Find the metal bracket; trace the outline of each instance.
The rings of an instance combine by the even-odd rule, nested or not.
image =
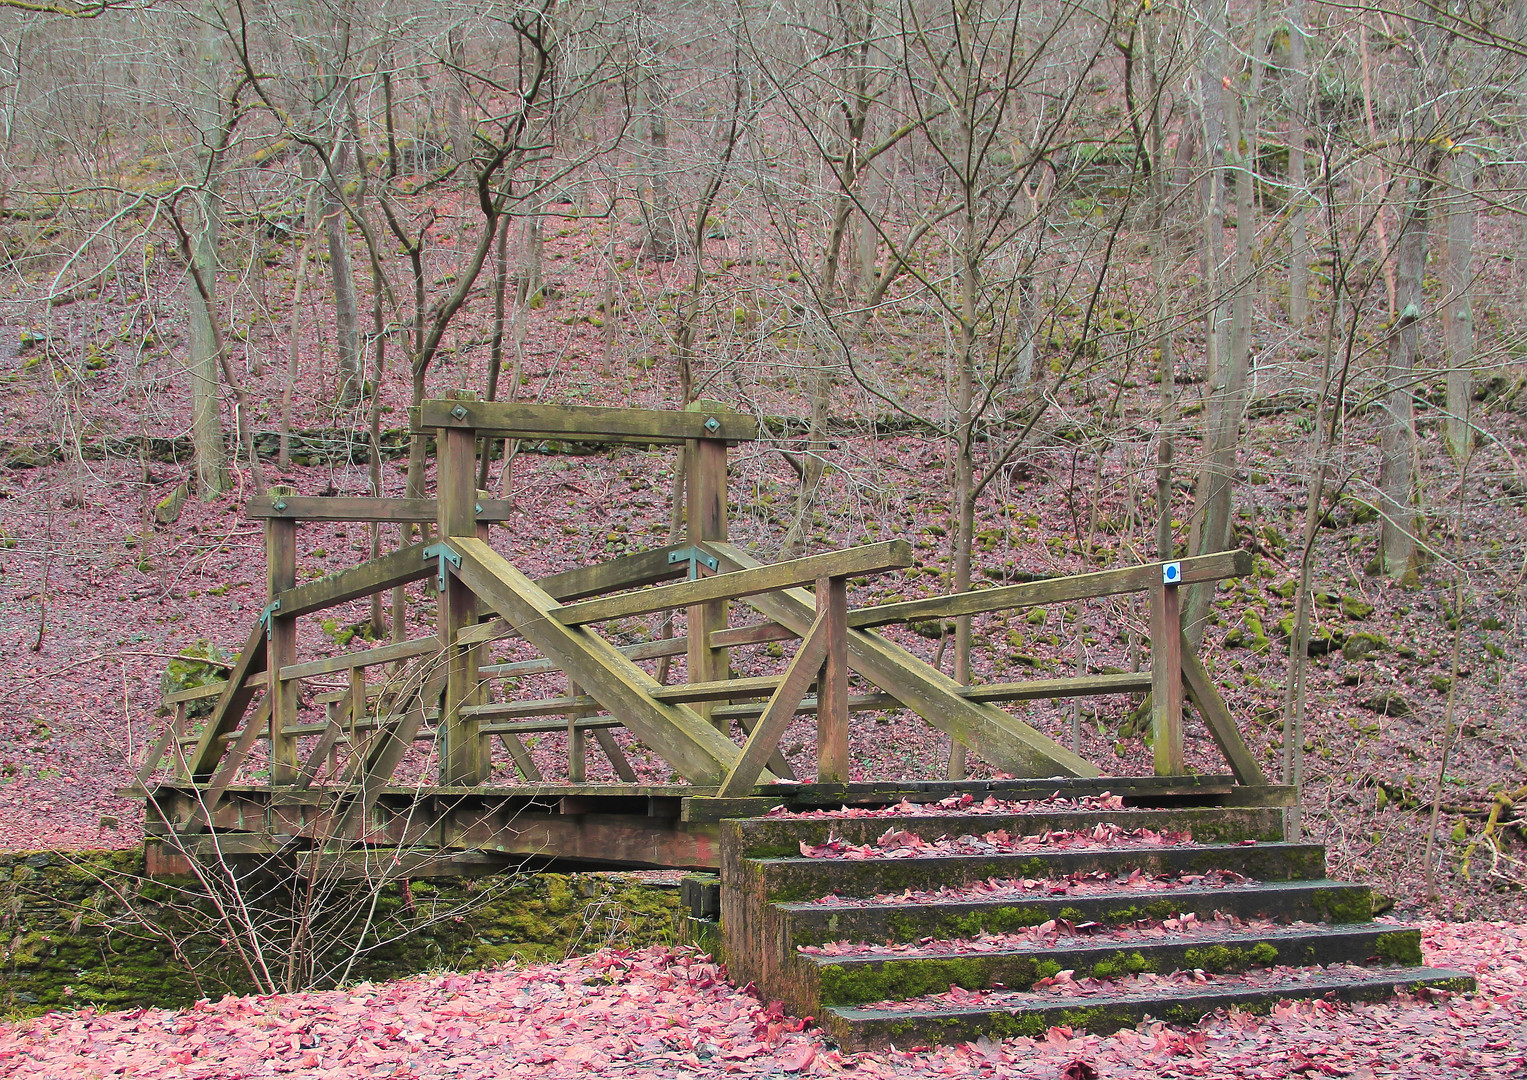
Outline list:
[[[438,571],[437,580],[438,588],[442,591],[446,588],[447,580],[447,572],[446,567],[448,563],[458,571],[462,565],[461,556],[457,553],[447,544],[441,543],[427,546],[422,553],[423,560],[438,559]]]
[[[273,599],[262,611],[258,620],[259,625],[264,626],[267,636],[270,636],[272,628],[272,615],[279,610],[281,605],[279,599]]]
[[[703,426],[707,432],[713,435],[720,429],[721,424],[714,416],[710,416],[704,421]]]
[[[701,564],[714,573],[719,571],[719,560],[692,545],[670,552],[667,558],[669,565],[676,565],[687,561],[689,565],[689,580],[696,580],[699,576],[699,568]]]
[[[1175,561],[1162,564],[1162,581],[1165,586],[1178,586],[1181,582],[1181,563]]]
[[[450,412],[451,417],[459,421],[463,421],[467,419],[469,412],[467,408],[463,405],[458,404]]]

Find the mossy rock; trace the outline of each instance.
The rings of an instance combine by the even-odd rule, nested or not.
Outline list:
[[[1362,707],[1385,716],[1407,717],[1414,715],[1414,707],[1408,699],[1396,691],[1383,691],[1359,702]]]
[[[1325,655],[1341,647],[1345,639],[1345,633],[1337,628],[1322,625],[1310,627],[1306,651],[1309,656]],[[1294,618],[1291,614],[1279,620],[1278,627],[1280,633],[1292,643]]]
[[[1369,524],[1378,520],[1379,516],[1377,508],[1371,504],[1359,499],[1349,497],[1342,500],[1342,505],[1350,512],[1350,520],[1353,525]]]
[[[1386,639],[1375,633],[1363,632],[1349,635],[1343,644],[1341,649],[1344,659],[1351,661],[1361,660],[1373,653],[1387,651],[1390,646]]]
[[[178,656],[169,661],[161,678],[161,696],[222,681],[226,678],[228,655],[215,645],[204,639],[200,639],[181,651]],[[187,716],[198,717],[210,714],[216,702],[214,697],[187,702]]]

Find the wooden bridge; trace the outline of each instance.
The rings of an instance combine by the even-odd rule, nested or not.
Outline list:
[[[931,800],[952,789],[1027,792],[1023,778],[1072,778],[1075,792],[1110,787],[1145,806],[1189,798],[1219,804],[1289,806],[1296,793],[1268,783],[1213,683],[1178,629],[1178,589],[1247,573],[1249,557],[1235,551],[863,608],[848,607],[847,580],[895,572],[912,564],[911,547],[899,539],[764,565],[728,541],[727,448],[758,436],[755,421],[738,413],[489,404],[462,393],[417,409],[414,429],[436,441],[436,495],[434,499],[303,497],[281,490],[249,502],[247,514],[265,523],[268,599],[223,683],[166,695],[174,719],[150,749],[131,792],[146,799],[150,867],[172,872],[202,854],[348,859],[369,873],[384,852],[388,874],[457,874],[529,858],[584,866],[717,868],[719,821],[779,805],[882,804],[912,792]],[[683,447],[687,533],[682,542],[533,580],[494,550],[489,529],[508,518],[508,506],[477,490],[479,452],[509,439]],[[876,631],[879,626],[1148,592],[1152,633],[1149,671],[962,686]],[[1102,770],[1000,707],[1009,701],[1151,692],[1155,776],[1090,783]],[[849,784],[849,731],[855,713],[907,709],[1016,781]],[[435,633],[315,660],[298,655],[298,620],[418,581],[433,582]],[[298,528],[314,522],[415,522],[423,539],[360,565],[298,584]],[[1184,702],[1191,702],[1228,764],[1226,776],[1184,775]],[[683,610],[685,636],[621,645],[600,632],[614,620]],[[815,775],[796,777],[779,746],[786,728],[801,713],[815,716]],[[792,643],[776,675],[733,678],[728,650],[768,642]],[[522,739],[551,731],[567,733],[565,774],[544,777]],[[613,731],[620,728],[669,767],[673,783],[642,783]],[[561,671],[568,681],[565,696],[518,698],[515,679]],[[619,780],[594,784],[585,778],[591,736]],[[661,684],[648,667],[683,655],[684,683]],[[493,659],[497,642],[538,654],[509,662]],[[192,720],[197,699],[212,699],[210,715]],[[404,766],[428,760],[427,776]]]

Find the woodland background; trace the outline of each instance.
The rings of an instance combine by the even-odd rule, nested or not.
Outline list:
[[[733,455],[734,535],[771,556],[907,534],[920,553],[914,572],[861,589],[859,600],[917,596],[1239,545],[1257,555],[1252,578],[1192,595],[1185,616],[1269,772],[1306,785],[1304,829],[1332,846],[1332,876],[1366,876],[1406,907],[1428,900],[1449,917],[1520,915],[1524,882],[1522,614],[1527,258],[1527,9],[1512,3],[1089,0],[1046,5],[990,0],[415,2],[411,0],[55,4],[0,0],[0,728],[0,841],[11,847],[128,845],[136,839],[132,806],[114,797],[155,732],[162,672],[179,650],[235,645],[264,601],[261,532],[238,509],[277,480],[310,494],[426,494],[431,483],[423,441],[407,437],[408,405],[462,387],[499,400],[677,408],[701,398],[758,416],[769,437]],[[540,444],[494,457],[482,485],[522,510],[494,539],[527,572],[545,572],[668,541],[682,465],[666,455]],[[960,678],[1129,667],[1147,647],[1145,609],[1122,602],[927,625],[905,639]],[[1137,701],[1035,706],[1025,718],[1122,772],[1149,768]],[[884,717],[855,726],[859,777],[943,776],[950,749],[916,719]],[[310,650],[399,631],[428,606],[415,594],[303,629]],[[397,533],[355,527],[301,533],[302,572],[317,575],[398,543]],[[552,735],[535,752],[550,776],[560,748]],[[1206,736],[1197,732],[1194,765],[1217,768]]]

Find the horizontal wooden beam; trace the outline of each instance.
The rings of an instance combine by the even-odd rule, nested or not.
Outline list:
[[[918,619],[947,618],[1000,610],[1075,601],[1144,590],[1162,584],[1162,562],[1080,575],[1076,575],[852,610],[848,616],[849,627],[865,628]],[[1253,562],[1249,552],[1237,550],[1180,560],[1181,574],[1180,585],[1248,575]]]
[[[437,635],[423,638],[370,648],[358,652],[285,666],[280,669],[280,678],[287,680],[316,676],[408,659],[438,651],[444,647]]]
[[[891,695],[883,692],[877,692],[861,695],[849,695],[848,706],[850,712],[881,711],[904,709],[904,705]],[[751,719],[761,716],[766,706],[764,701],[751,702],[716,706],[711,713],[713,719],[726,721]],[[803,697],[795,711],[795,715],[811,715],[818,711],[818,700],[815,695]]]
[[[688,545],[668,545],[541,577],[536,580],[536,585],[562,604],[605,593],[650,585],[686,577],[689,571],[688,561],[669,562],[669,554],[682,549]]]
[[[717,575],[641,591],[556,607],[550,614],[565,626],[572,626],[763,593],[815,582],[818,578],[862,575],[903,568],[912,564],[911,547],[905,540],[891,540]]]
[[[586,694],[548,698],[541,698],[461,707],[459,711],[464,718],[489,719],[509,719],[548,715],[558,715],[599,708],[599,702]]]
[[[771,623],[759,623],[748,626],[712,631],[709,639],[711,648],[723,648],[768,642],[792,640],[797,636],[787,628]],[[686,654],[688,645],[687,636],[654,640],[616,647],[629,659],[639,661]],[[481,666],[478,674],[488,677],[513,677],[561,671],[559,664],[545,658]],[[471,640],[488,640],[499,635],[491,632]],[[508,625],[501,620],[494,620],[492,625]],[[467,635],[463,634],[460,640],[467,641]]]
[[[437,572],[436,563],[424,559],[423,552],[426,545],[420,542],[351,568],[337,572],[280,593],[277,598],[280,616],[293,616],[306,614],[429,576]]]
[[[653,691],[653,696],[661,700],[671,701],[698,702],[769,697],[781,683],[783,676],[764,676],[678,684],[665,686]]]
[[[533,720],[498,722],[487,722],[480,725],[478,734],[485,736],[512,735],[563,732],[567,731],[570,721],[566,719],[552,720]],[[578,729],[605,729],[623,726],[618,718],[606,715],[590,715],[576,718],[570,722]]]
[[[324,496],[288,496],[255,496],[245,503],[245,517],[256,520],[275,519],[303,522],[329,522],[432,523],[437,520],[437,504],[435,499],[415,498]],[[475,519],[480,522],[502,522],[512,517],[514,504],[509,500],[478,499]]]
[[[1148,692],[1151,688],[1151,676],[1149,671],[1048,679],[1038,679],[1004,683],[971,685],[963,690],[960,695],[970,700],[987,702],[1033,700]]]
[[[225,679],[170,693],[162,696],[161,704],[168,705],[220,696],[227,684]],[[268,684],[268,672],[258,672],[248,676],[244,681],[245,686],[260,687]]]
[[[468,428],[493,438],[554,439],[588,442],[612,442],[642,444],[675,444],[694,439],[719,439],[731,442],[756,440],[759,436],[759,425],[753,417],[728,411],[682,411],[580,406],[557,406],[502,402],[438,400],[422,401],[414,429]]]

